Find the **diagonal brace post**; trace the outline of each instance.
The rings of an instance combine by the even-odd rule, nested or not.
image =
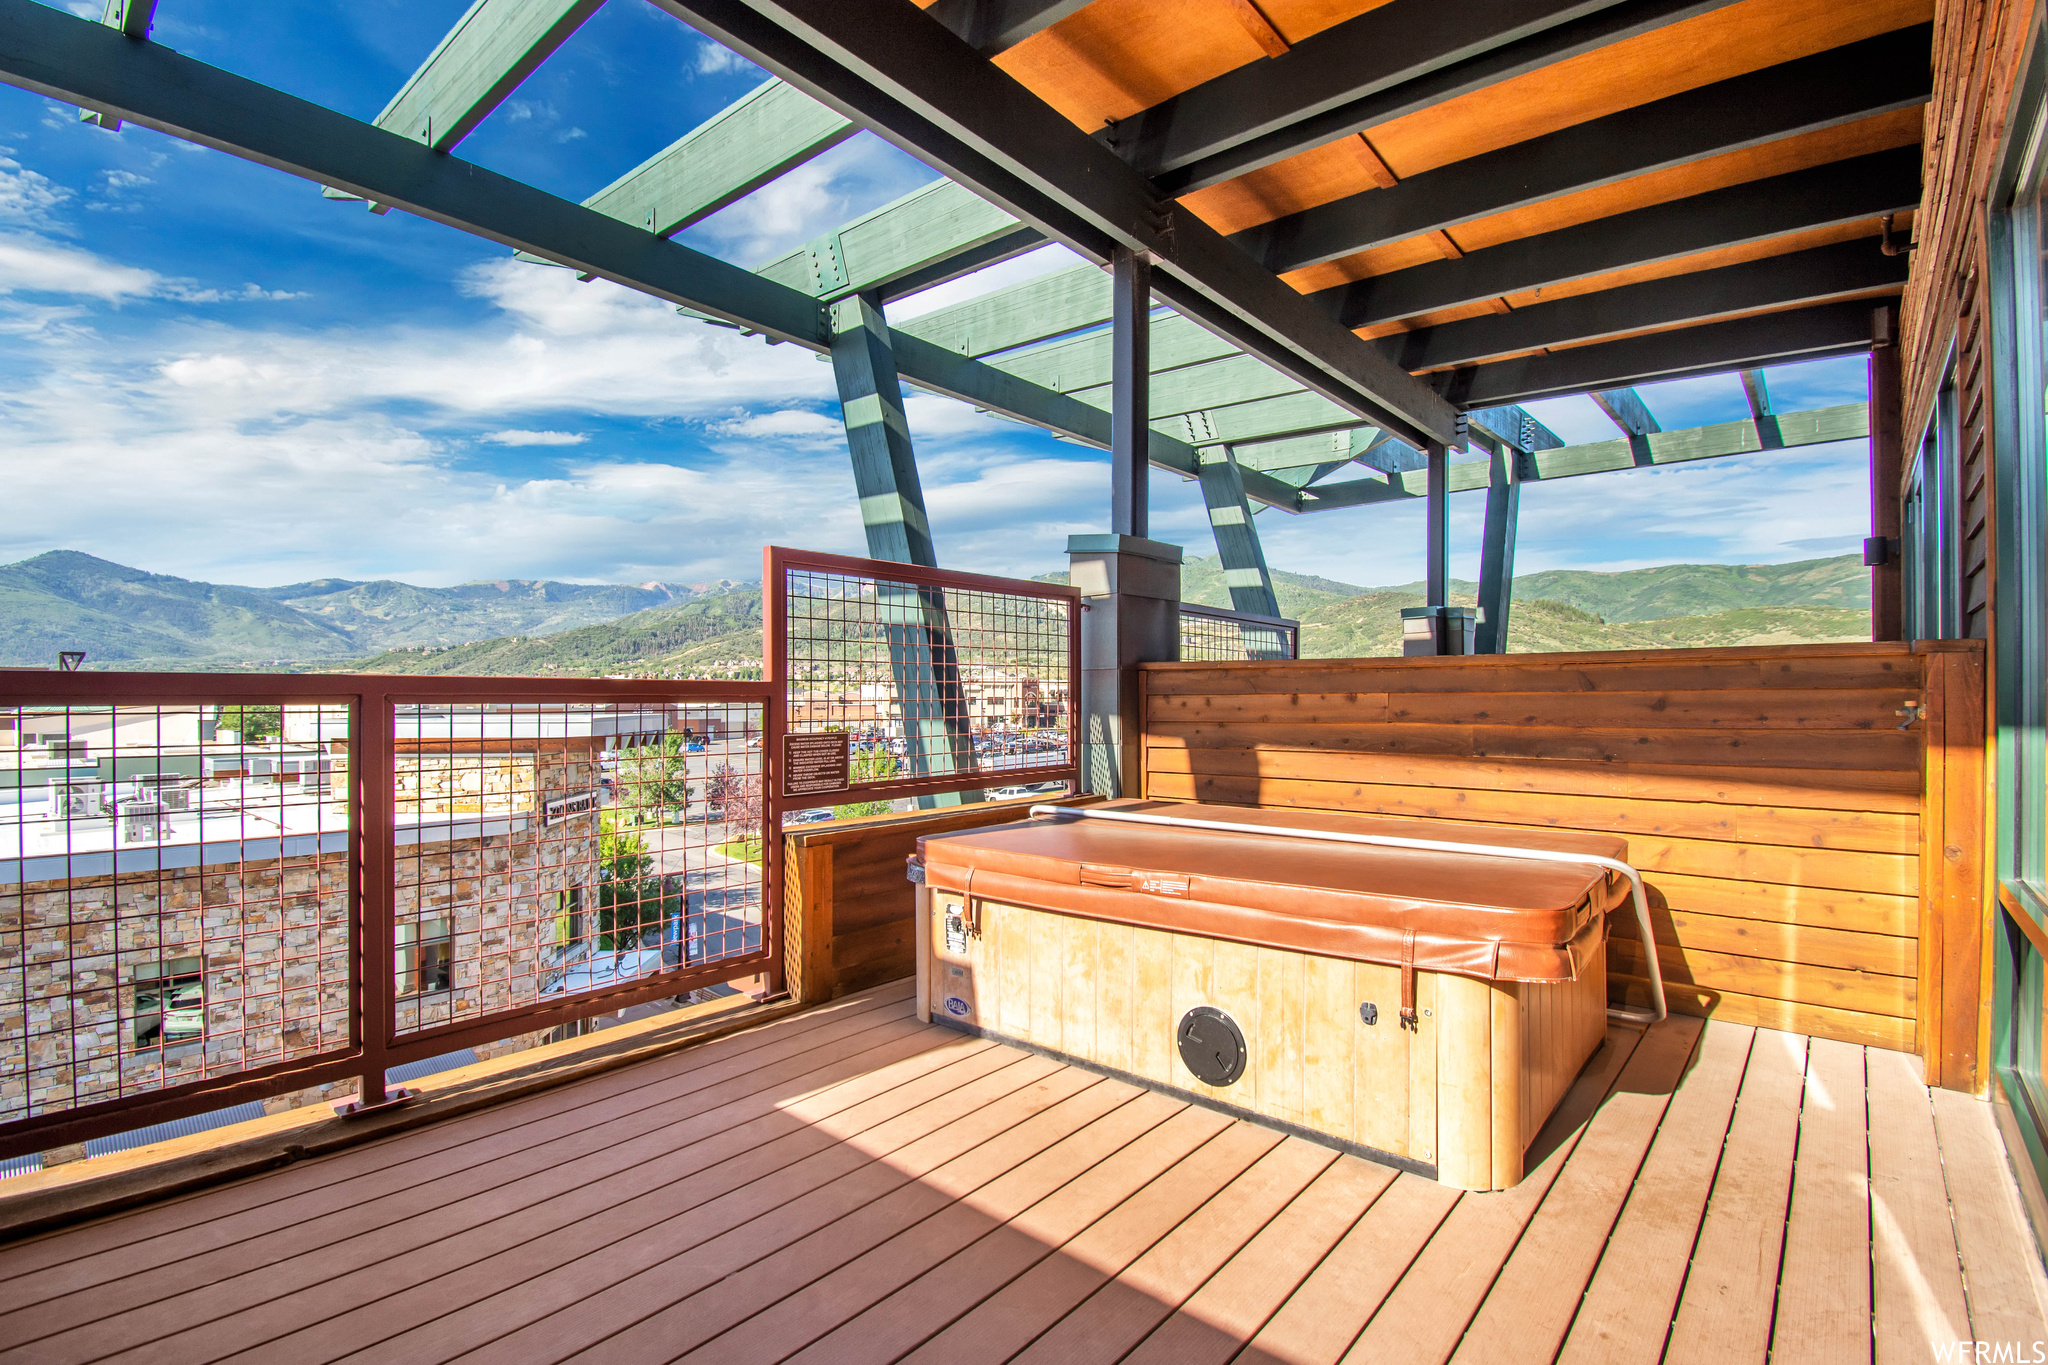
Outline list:
[[[833,305],[832,360],[870,558],[937,568],[937,564],[889,331],[881,306],[870,297],[855,295]],[[877,587],[904,732],[907,777],[924,777],[976,771],[968,708],[942,589],[881,582]],[[919,799],[922,807],[982,799],[979,791]]]

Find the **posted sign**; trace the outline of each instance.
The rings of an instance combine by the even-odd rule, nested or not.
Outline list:
[[[843,732],[783,735],[782,795],[786,797],[800,797],[847,792],[850,787],[850,734]]]

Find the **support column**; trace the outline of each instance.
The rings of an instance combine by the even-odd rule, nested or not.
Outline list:
[[[1429,606],[1447,606],[1449,593],[1448,478],[1448,447],[1431,442],[1426,448],[1425,551],[1425,597]]]
[[[881,307],[867,296],[853,296],[833,304],[834,333],[831,353],[870,557],[937,568],[888,328]]]
[[[868,297],[854,296],[833,305],[834,332],[831,353],[870,558],[937,568],[888,328],[881,307]],[[905,748],[904,776],[971,775],[976,770],[971,730],[943,593],[933,588],[885,588],[878,608],[885,614],[894,682],[903,721]],[[919,798],[920,807],[931,808],[981,800],[979,789]]]
[[[1493,451],[1487,498],[1478,603],[1481,614],[1476,649],[1479,654],[1505,654],[1507,649],[1520,488],[1519,451],[1504,444]]]
[[[1234,610],[1276,617],[1280,615],[1276,595],[1235,456],[1228,446],[1211,446],[1200,449],[1199,479]]]
[[[1111,531],[1115,534],[1143,539],[1149,532],[1149,357],[1150,263],[1147,257],[1118,248],[1112,254],[1112,462]]]
[[[1082,781],[1086,790],[1110,796],[1136,796],[1142,791],[1140,737],[1143,726],[1139,663],[1178,659],[1181,547],[1129,536],[1113,534],[1069,537],[1070,580],[1082,593],[1080,706]]]
[[[1903,433],[1902,389],[1895,306],[1885,305],[1873,310],[1873,345],[1869,362],[1869,477],[1871,508],[1871,537],[1865,548],[1865,563],[1871,567],[1871,621],[1873,642],[1903,639],[1902,522]]]

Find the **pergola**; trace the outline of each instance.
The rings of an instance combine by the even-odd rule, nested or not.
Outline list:
[[[99,24],[24,0],[0,0],[0,80],[78,105],[105,128],[131,121],[302,176],[380,213],[397,208],[673,302],[684,311],[832,356],[871,555],[931,566],[935,557],[901,392],[909,383],[1113,452],[1111,531],[1145,536],[1147,464],[1200,480],[1236,608],[1279,614],[1251,512],[1312,513],[1410,497],[1426,501],[1428,598],[1448,597],[1447,494],[1486,488],[1481,650],[1503,652],[1521,483],[1857,437],[1872,431],[1864,407],[1775,413],[1761,366],[1890,347],[1917,182],[1931,30],[1924,0],[1502,0],[1475,6],[1428,0],[1234,0],[1164,5],[1135,0],[875,0],[653,0],[662,8],[771,72],[772,78],[578,206],[458,158],[459,143],[596,10],[601,0],[478,0],[370,124],[148,43],[154,0],[110,0]],[[671,239],[865,127],[942,172],[942,178],[752,272]],[[1724,371],[1743,372],[1751,420],[1663,433],[1633,384]],[[1086,263],[891,325],[891,301],[1050,243],[1062,243]],[[1617,424],[1617,440],[1570,448],[1517,405],[1533,398],[1589,392]],[[1897,483],[1896,419],[1876,423],[1874,487]],[[1896,360],[1873,366],[1872,412],[1896,413]],[[1895,572],[1879,571],[1877,629],[1896,617]]]

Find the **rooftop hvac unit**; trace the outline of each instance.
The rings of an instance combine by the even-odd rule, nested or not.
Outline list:
[[[154,842],[164,831],[163,806],[156,799],[123,801],[119,807],[122,843]]]
[[[75,782],[51,781],[48,785],[51,818],[69,820],[94,819],[104,814],[101,784],[94,782]]]

